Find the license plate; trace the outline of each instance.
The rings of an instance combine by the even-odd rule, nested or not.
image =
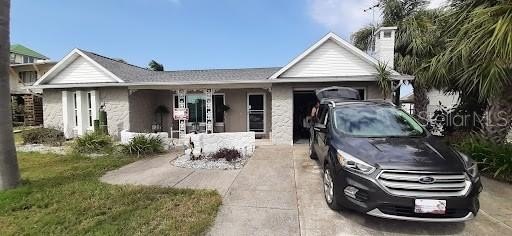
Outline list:
[[[422,199],[415,199],[415,213],[420,213],[441,214],[445,214],[446,212],[446,200],[442,200]]]

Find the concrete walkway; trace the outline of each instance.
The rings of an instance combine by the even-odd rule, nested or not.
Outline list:
[[[133,163],[118,170],[107,173],[101,180],[109,183],[120,184],[134,184],[155,185],[188,188],[198,188],[217,189],[223,196],[223,203],[214,225],[209,231],[208,235],[512,235],[512,185],[504,184],[484,178],[484,191],[481,195],[481,210],[476,219],[465,223],[421,223],[380,219],[347,210],[335,212],[328,208],[323,197],[321,171],[316,162],[307,158],[307,145],[295,145],[294,147],[282,146],[258,146],[255,155],[243,169],[230,171],[216,170],[196,170],[177,168],[169,165],[170,156],[159,157]]]
[[[171,165],[169,162],[177,157],[177,153],[172,153],[150,159],[146,159],[132,163],[117,170],[111,171],[105,174],[101,179],[101,181],[112,184],[150,185],[181,188],[204,189],[212,189],[217,190],[223,196],[225,195],[232,184],[236,176],[240,173],[240,169],[236,170],[207,170],[180,168]]]

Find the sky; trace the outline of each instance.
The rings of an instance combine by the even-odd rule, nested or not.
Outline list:
[[[114,58],[119,58],[136,65],[145,66],[153,59],[163,64],[166,70],[283,66],[330,31],[334,32],[348,41],[352,32],[378,18],[380,13],[376,12],[374,18],[371,11],[363,12],[363,10],[375,4],[377,0],[86,0],[11,0],[11,42],[22,44],[55,60],[60,60],[74,48],[79,48]],[[434,0],[432,6],[440,5],[443,0]]]

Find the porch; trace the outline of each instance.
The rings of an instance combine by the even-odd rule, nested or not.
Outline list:
[[[255,132],[257,138],[269,138],[271,130],[271,94],[269,88],[191,88],[129,88],[129,103],[130,131],[146,133],[153,132],[167,132],[170,138],[176,138],[189,133],[211,133],[234,132]],[[180,117],[174,112],[188,110],[188,119]]]

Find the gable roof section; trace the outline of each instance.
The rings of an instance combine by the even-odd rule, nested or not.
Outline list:
[[[94,60],[81,50],[75,48],[58,63],[38,80],[34,85],[35,86],[51,83],[50,82],[57,77],[56,82],[61,84],[68,83],[95,83],[99,82],[106,83],[123,83],[124,81],[107,69]],[[75,72],[69,67],[75,63],[79,70],[88,69],[93,75],[102,76],[102,78],[94,78],[89,77],[79,81],[74,80],[70,81],[60,78],[57,78],[62,72],[66,73],[66,75],[74,74]]]
[[[280,68],[276,67],[262,68],[225,69],[216,69],[194,70],[164,71],[155,71],[122,62],[90,52],[84,51],[82,50],[85,54],[102,66],[107,69],[120,78],[122,78],[125,82],[138,83],[165,82],[177,82],[182,81],[191,82],[198,81],[196,82],[227,81],[235,81],[258,80],[267,79]]]
[[[20,44],[14,44],[10,46],[10,52],[13,53],[28,56],[40,59],[49,59],[49,58],[39,53]]]
[[[155,71],[129,64],[125,62],[107,57],[91,52],[79,49],[75,49],[63,59],[33,85],[36,86],[48,84],[71,65],[78,57],[82,57],[81,61],[86,60],[114,80],[109,82],[128,83],[134,84],[171,83],[178,83],[183,82],[193,83],[195,82],[200,83],[204,82],[208,83],[215,82],[260,81],[266,80],[273,74],[280,69],[280,67],[258,68],[228,69],[187,70],[171,71]],[[83,80],[78,83],[88,83],[99,82],[104,83],[107,81],[91,81]],[[61,81],[57,80],[57,82],[63,84]]]
[[[377,74],[375,68],[378,64],[377,60],[341,38],[337,35],[331,32],[325,36],[293,60],[270,77],[270,79],[284,78],[311,77],[343,77],[365,76]],[[390,70],[393,75],[401,75],[393,70]]]

